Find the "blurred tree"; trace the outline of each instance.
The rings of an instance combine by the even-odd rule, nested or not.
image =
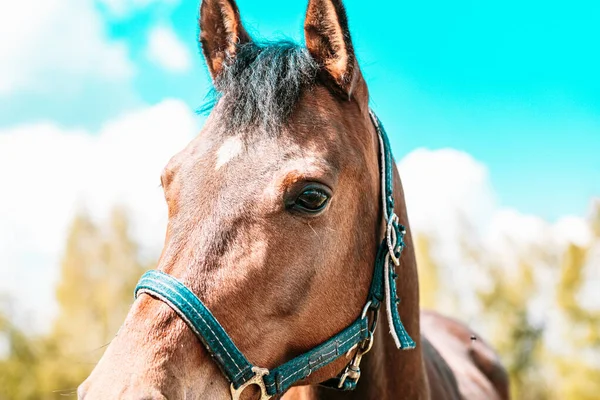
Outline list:
[[[27,400],[39,398],[37,388],[37,381],[35,373],[32,373],[31,367],[37,365],[39,361],[37,352],[35,350],[33,341],[26,337],[19,329],[12,325],[6,316],[0,314],[0,339],[6,347],[0,357],[0,400],[17,399]]]
[[[541,365],[543,361],[543,327],[536,325],[529,316],[528,306],[536,289],[536,284],[533,276],[533,264],[526,262],[521,262],[518,269],[512,274],[506,270],[505,266],[492,264],[488,266],[489,273],[492,278],[492,287],[488,290],[482,290],[478,292],[482,307],[482,315],[485,315],[487,330],[490,335],[489,339],[494,345],[502,359],[510,377],[512,397],[516,399],[541,399],[550,398],[544,383],[544,378],[541,374]]]
[[[438,295],[440,291],[438,267],[432,258],[430,240],[425,234],[417,233],[414,240],[419,276],[419,284],[420,306],[423,308],[434,309],[438,303]]]
[[[490,259],[479,242],[469,243],[474,233],[466,229],[456,243],[466,260],[484,270],[490,278],[489,286],[477,288],[477,297],[486,326],[486,335],[498,351],[511,376],[511,387],[514,399],[532,400],[545,399],[576,400],[598,399],[600,391],[600,310],[584,306],[582,295],[587,280],[598,265],[591,257],[600,250],[600,200],[594,204],[589,221],[594,237],[588,246],[569,244],[561,254],[552,247],[521,249],[516,242],[510,252],[518,261],[514,267]],[[84,213],[77,215],[70,228],[61,265],[61,278],[56,290],[59,311],[51,331],[43,337],[28,337],[16,327],[0,311],[0,400],[36,400],[55,399],[74,394],[75,389],[89,373],[122,322],[131,304],[134,285],[145,268],[139,258],[137,246],[130,236],[127,215],[123,209],[114,208],[107,226],[99,227]],[[456,294],[451,286],[442,284],[456,266],[439,263],[433,258],[437,243],[425,235],[416,234],[415,245],[419,267],[422,306],[448,310],[447,304]],[[541,287],[540,277],[548,278],[554,286],[551,298],[553,312],[558,313],[564,322],[559,351],[549,345],[551,340],[556,340],[556,331],[549,335],[532,317],[532,303],[545,287]],[[461,317],[464,311],[456,308],[455,315]]]
[[[53,345],[51,349],[55,354],[51,361],[47,360],[46,375],[44,379],[48,388],[68,390],[75,387],[85,379],[101,355],[103,349],[115,334],[123,321],[133,299],[132,293],[138,278],[144,269],[138,259],[138,249],[128,233],[129,226],[125,211],[120,208],[114,208],[107,229],[101,230],[92,223],[86,215],[77,216],[71,228],[61,268],[61,280],[57,288],[57,298],[60,310],[48,340]]]
[[[597,400],[600,396],[600,369],[598,365],[594,365],[583,360],[576,353],[572,353],[569,357],[563,356],[552,358],[552,365],[556,371],[557,380],[554,386],[557,399],[572,400]]]
[[[592,210],[590,216],[590,223],[591,227],[596,239],[600,239],[600,199],[595,199],[592,203]]]
[[[139,259],[137,246],[131,238],[127,216],[123,209],[115,208],[112,212],[108,225],[103,229],[94,224],[84,212],[76,216],[70,228],[61,265],[61,276],[56,291],[59,311],[50,334],[40,338],[28,339],[17,330],[5,323],[0,326],[0,331],[9,332],[9,356],[0,363],[1,386],[6,388],[6,395],[1,391],[0,400],[19,399],[52,399],[74,394],[77,386],[86,378],[101,355],[105,346],[117,332],[133,300],[133,289],[144,268]]]
[[[97,346],[104,344],[115,334],[132,302],[133,288],[144,269],[138,259],[138,248],[129,235],[128,221],[124,210],[115,207],[110,218],[108,229],[101,231],[91,223],[86,216],[80,215],[75,219],[68,240],[62,264],[61,280],[57,288],[57,295],[60,311],[55,323],[53,334],[67,341],[65,351],[72,347],[79,350],[93,343]],[[78,332],[72,325],[73,320],[82,323]]]
[[[589,247],[582,247],[572,244],[567,247],[562,261],[560,278],[557,288],[557,304],[565,321],[565,329],[563,333],[563,353],[554,357],[555,374],[561,377],[561,384],[557,387],[560,399],[597,399],[600,394],[600,310],[590,310],[582,305],[579,297],[585,278],[588,259],[587,255],[594,243]],[[592,228],[596,221],[592,219]]]

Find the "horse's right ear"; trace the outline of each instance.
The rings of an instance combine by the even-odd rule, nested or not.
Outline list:
[[[226,63],[231,62],[236,54],[237,46],[251,41],[250,37],[242,25],[238,8],[234,0],[203,0],[201,4],[199,21],[200,31],[200,41],[203,53],[206,59],[207,65],[213,80],[221,73]]]

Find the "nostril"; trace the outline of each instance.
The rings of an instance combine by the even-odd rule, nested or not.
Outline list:
[[[167,397],[157,390],[150,389],[140,390],[135,390],[130,387],[124,390],[130,394],[125,397],[130,398],[138,398],[138,400],[167,400]],[[78,400],[84,400],[89,392],[89,388],[84,381],[77,389],[77,394]],[[92,398],[113,398],[113,397],[104,392],[98,395],[95,390],[90,392]],[[124,393],[123,389],[118,396],[114,398],[122,398]]]

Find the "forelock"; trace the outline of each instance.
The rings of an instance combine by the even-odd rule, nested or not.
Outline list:
[[[239,46],[234,60],[225,67],[214,83],[213,99],[207,108],[211,108],[215,103],[220,120],[228,130],[237,130],[247,128],[258,128],[262,131],[273,133],[277,132],[287,124],[289,117],[303,93],[313,88],[317,79],[318,65],[304,47],[288,41],[259,44],[252,42]]]

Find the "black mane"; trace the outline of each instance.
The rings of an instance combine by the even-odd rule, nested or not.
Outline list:
[[[313,87],[317,79],[318,65],[303,46],[287,41],[282,41],[274,43],[260,44],[252,42],[238,46],[236,57],[222,72],[215,81],[211,101],[204,109],[209,111],[216,103],[222,121],[227,129],[236,130],[248,127],[258,127],[270,132],[276,132],[285,124],[295,105],[304,91]]]

